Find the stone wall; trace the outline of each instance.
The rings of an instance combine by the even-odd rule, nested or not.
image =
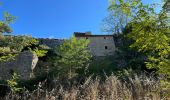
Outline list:
[[[76,36],[76,38],[81,39],[86,39],[90,41],[89,45],[88,46],[89,49],[94,56],[109,56],[114,55],[116,49],[114,40],[113,35],[86,35],[84,36]]]
[[[14,72],[18,73],[21,77],[21,79],[26,79],[24,80],[30,79],[33,75],[33,71],[38,61],[38,57],[34,54],[28,51],[25,51],[19,54],[15,57],[15,60],[11,60],[6,62],[0,63],[0,80],[3,80],[10,79],[13,72]],[[90,42],[88,46],[88,47],[93,55],[96,56],[105,56],[114,55],[115,49],[116,51],[113,35],[93,35],[87,34],[87,36],[83,36],[77,37],[78,39],[82,38],[84,39],[88,39]],[[53,48],[62,44],[64,40],[62,39],[49,39],[39,38],[39,44],[46,45],[52,48]]]
[[[43,45],[47,45],[49,47],[53,48],[62,44],[64,40],[65,39],[56,39],[42,38],[38,38],[39,42],[39,44]]]
[[[28,51],[25,51],[19,54],[15,57],[15,60],[11,60],[6,62],[1,62],[0,65],[0,80],[6,80],[11,78],[13,72],[16,72],[19,76],[20,74],[21,79],[27,80],[34,76],[33,73],[34,68],[35,68],[38,61],[38,57],[34,54],[32,54],[32,53]],[[64,40],[62,39],[54,39],[42,38],[37,39],[39,40],[39,44],[46,45],[50,47],[50,48],[54,48],[54,47],[58,46],[63,43]]]
[[[38,57],[34,54],[32,54],[32,53],[28,51],[25,51],[19,54],[15,57],[15,60],[11,60],[6,62],[0,63],[0,80],[3,80],[10,79],[13,72],[15,72],[21,76],[21,80],[22,79],[26,80],[31,78],[33,75],[33,73],[32,73],[38,61]]]

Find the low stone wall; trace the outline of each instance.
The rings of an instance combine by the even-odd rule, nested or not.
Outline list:
[[[33,75],[33,73],[32,73],[38,61],[38,57],[34,54],[28,51],[25,51],[19,54],[15,57],[15,60],[11,60],[6,62],[1,62],[0,65],[0,80],[6,80],[11,78],[13,72],[15,72],[20,75],[21,79],[22,79],[26,80],[31,78]]]
[[[39,44],[43,45],[47,45],[48,47],[53,48],[60,45],[64,42],[64,39],[54,39],[42,38],[38,38]]]

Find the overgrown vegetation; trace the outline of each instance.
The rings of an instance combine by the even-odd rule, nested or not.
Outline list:
[[[109,100],[117,100],[121,99],[126,100],[155,100],[166,99],[167,97],[166,92],[160,87],[159,80],[155,79],[151,74],[148,78],[146,74],[141,74],[140,76],[136,75],[132,76],[127,76],[127,81],[121,82],[118,78],[113,75],[107,77],[105,81],[101,80],[98,76],[96,79],[92,79],[91,77],[87,78],[82,84],[77,84],[63,85],[65,84],[60,85],[60,81],[56,80],[54,80],[54,86],[52,90],[48,91],[43,82],[39,84],[37,89],[32,92],[26,91],[26,90],[21,93],[23,94],[10,94],[3,99],[6,100],[29,100],[27,99],[36,100],[40,100],[38,99],[45,100],[78,100],[104,100],[102,99]]]
[[[76,39],[76,37],[72,37],[68,40],[64,41],[64,43],[56,49],[56,51],[58,55],[56,59],[55,58],[56,62],[55,65],[56,63],[56,65],[59,69],[60,73],[62,73],[62,75],[66,75],[64,74],[68,73],[67,77],[71,78],[75,76],[77,68],[78,69],[86,69],[87,66],[91,58],[92,57],[90,52],[87,48],[89,41],[88,41],[84,39]]]
[[[8,80],[7,79],[7,83],[11,89],[14,94],[16,94],[16,93],[21,91],[23,89],[19,87],[18,84],[19,79],[19,75],[16,74],[18,73],[13,73],[12,78]]]
[[[78,99],[87,100],[99,100],[97,99],[114,100],[122,99],[125,100],[149,100],[168,99],[170,91],[170,84],[169,80],[170,76],[170,37],[169,36],[170,30],[165,23],[167,16],[165,12],[156,13],[155,10],[156,4],[146,5],[148,4],[143,4],[141,0],[111,0],[110,5],[108,9],[111,14],[109,16],[106,20],[106,24],[105,31],[110,32],[115,32],[114,37],[116,45],[118,49],[114,56],[99,58],[92,57],[88,48],[89,41],[85,39],[77,39],[74,37],[64,41],[64,43],[58,47],[54,48],[50,48],[44,45],[40,45],[37,39],[27,36],[14,36],[10,33],[13,31],[9,27],[9,23],[14,21],[15,17],[11,17],[9,13],[5,13],[5,21],[0,21],[0,61],[6,61],[14,57],[21,52],[27,50],[37,54],[40,59],[39,63],[35,72],[35,78],[27,81],[19,80],[18,76],[14,73],[13,77],[7,81],[8,86],[12,89],[13,93],[6,96],[4,99],[9,100],[23,100],[29,99],[38,100],[42,98],[44,100],[52,99],[74,100]]]
[[[128,25],[130,28],[130,30],[128,34],[124,36],[130,37],[129,38],[133,41],[130,46],[130,47],[135,48],[140,52],[141,52],[145,53],[147,57],[146,66],[149,68],[153,68],[158,70],[157,72],[160,74],[165,74],[169,76],[169,52],[169,29],[166,25],[165,23],[166,15],[163,11],[158,14],[154,11],[154,7],[151,5],[145,5],[139,0],[135,0],[133,1],[129,0],[125,1],[119,0],[113,0],[111,5],[110,8],[111,10],[120,9],[123,13],[124,14],[132,19],[128,24]]]

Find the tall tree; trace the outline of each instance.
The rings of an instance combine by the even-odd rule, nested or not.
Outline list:
[[[123,0],[110,0],[110,5],[108,9],[109,15],[102,21],[104,21],[103,26],[103,28],[102,28],[104,32],[112,33],[115,34],[119,34],[123,32],[125,27],[126,27],[126,26],[130,21],[135,14],[134,14],[138,8],[138,2],[139,4],[140,0],[126,0],[126,2],[123,2]],[[133,13],[128,13],[131,11],[133,11]],[[134,2],[131,2],[132,1]]]
[[[15,17],[6,12],[4,13],[4,17],[1,21],[0,19],[0,62],[3,61],[5,61],[13,58],[19,53],[23,51],[23,49],[27,47],[28,48],[28,50],[32,51],[32,52],[37,54],[39,56],[44,56],[47,52],[46,48],[41,48],[43,47],[38,45],[38,40],[33,38],[29,36],[13,36],[12,31],[12,30],[9,26],[10,23],[14,22],[15,18]],[[35,45],[35,47],[34,48],[30,48],[29,47],[33,46],[31,45]]]
[[[127,1],[121,0],[113,0],[112,2],[111,8],[118,7],[120,7],[123,13],[127,15],[132,17],[132,20],[130,21],[131,27],[132,28],[130,34],[126,35],[130,38],[134,40],[134,41],[130,47],[135,48],[137,48],[139,52],[141,52],[146,53],[148,62],[147,60],[146,65],[149,68],[153,68],[158,70],[157,72],[160,74],[164,74],[170,77],[170,59],[169,61],[170,53],[170,44],[169,46],[170,40],[170,31],[168,27],[167,29],[165,22],[165,17],[166,19],[165,13],[161,12],[158,14],[155,12],[154,7],[155,6],[154,4],[150,5],[145,5],[139,0],[125,0]]]
[[[4,19],[0,21],[0,61],[3,61],[9,58],[11,58],[13,53],[11,53],[11,51],[10,47],[7,46],[10,40],[11,41],[12,40],[11,37],[5,37],[4,34],[7,33],[11,33],[12,31],[12,30],[9,26],[10,23],[14,21],[13,20],[16,18],[14,17],[8,13],[4,13]],[[11,20],[8,20],[9,19]]]
[[[86,67],[86,65],[89,61],[91,57],[90,51],[87,48],[89,41],[84,39],[76,39],[76,37],[72,37],[68,40],[65,40],[63,44],[56,49],[56,51],[58,55],[56,61],[58,63],[56,63],[58,67],[60,72],[65,76],[65,75],[69,77],[70,78],[71,78],[76,75],[76,70],[82,68],[82,67]],[[67,73],[69,74],[66,74]]]
[[[116,9],[112,10],[111,8],[108,8],[109,15],[105,18],[104,17],[102,31],[106,32],[110,34],[119,34],[123,32],[123,30],[127,24],[128,20],[129,20],[128,16],[125,15],[121,10],[122,9]]]

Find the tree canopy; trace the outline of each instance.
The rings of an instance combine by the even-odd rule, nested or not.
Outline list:
[[[170,62],[169,58],[170,50],[170,44],[169,46],[170,40],[170,33],[169,29],[166,25],[165,23],[165,19],[167,18],[166,14],[164,12],[160,12],[158,15],[155,10],[156,4],[150,4],[152,5],[144,4],[143,4],[141,0],[125,0],[127,1],[121,0],[113,0],[110,2],[112,2],[109,8],[112,10],[119,9],[126,15],[130,17],[131,19],[128,24],[130,24],[131,28],[131,30],[129,34],[127,34],[127,38],[128,37],[134,41],[130,46],[130,47],[135,48],[137,48],[139,52],[141,52],[146,53],[147,57],[146,65],[148,68],[152,68],[157,69],[159,74],[163,74],[168,76],[169,78],[170,76]]]
[[[71,78],[76,74],[76,70],[83,67],[86,67],[87,62],[90,60],[91,56],[90,52],[87,48],[89,41],[85,39],[77,39],[76,37],[72,37],[68,40],[65,40],[63,44],[56,49],[56,51],[58,55],[56,61],[57,61],[56,65],[57,64],[59,69],[61,73],[68,73],[67,77]]]
[[[47,52],[48,51],[37,44],[39,43],[37,39],[33,38],[30,36],[15,36],[12,34],[12,30],[9,26],[10,23],[14,22],[15,18],[15,17],[6,12],[5,14],[4,12],[4,17],[1,21],[0,19],[0,61],[4,61],[14,58],[15,56],[16,55],[21,52],[27,47],[28,49],[29,50],[41,57],[42,56],[44,56]],[[28,48],[31,47],[33,45],[37,46],[34,48]]]

